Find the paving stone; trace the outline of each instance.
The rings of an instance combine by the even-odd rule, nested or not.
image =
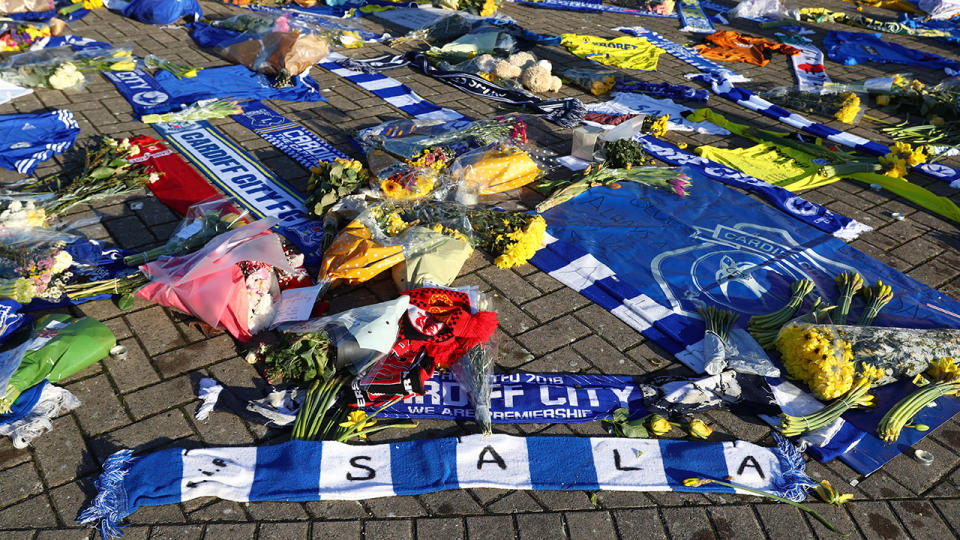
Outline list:
[[[362,537],[362,523],[358,521],[330,521],[326,522],[312,522],[311,537],[326,540],[360,540]]]
[[[491,295],[493,304],[493,310],[497,313],[499,326],[503,330],[512,335],[520,334],[534,327],[537,323],[527,314],[508,300],[499,295]]]
[[[598,305],[592,303],[574,312],[574,316],[586,325],[596,334],[617,346],[619,350],[624,351],[642,342],[644,338],[641,334],[609,312]]]
[[[606,374],[628,374],[635,373],[636,367],[627,357],[622,354],[613,346],[598,336],[593,335],[577,341],[572,346],[578,353],[586,359],[600,372]]]
[[[300,503],[290,502],[250,502],[245,507],[255,521],[288,521],[306,519],[308,515]]]
[[[202,537],[203,530],[202,526],[194,524],[188,525],[163,525],[152,528],[150,539],[183,540],[198,540]]]
[[[492,503],[486,505],[486,509],[490,512],[499,514],[525,512],[541,511],[541,507],[532,497],[528,492],[520,491],[515,491]]]
[[[590,301],[574,290],[564,287],[523,304],[523,309],[533,317],[540,322],[545,322],[574,311],[590,303]]]
[[[668,533],[673,540],[688,540],[713,538],[715,534],[705,509],[701,508],[662,508],[661,513]]]
[[[42,491],[44,487],[36,470],[32,463],[25,463],[18,466],[8,469],[3,472],[3,476],[2,491],[0,491],[0,506],[7,506],[14,502],[19,501],[36,494]]]
[[[757,504],[756,509],[760,517],[761,523],[768,536],[772,538],[783,538],[788,536],[799,537],[811,537],[812,532],[807,525],[800,511],[794,507],[782,504]]]
[[[466,518],[467,538],[470,540],[502,540],[515,538],[516,534],[512,516],[473,516]]]
[[[51,530],[39,530],[33,540],[83,540],[93,538],[94,533],[90,530],[79,530],[75,529],[71,530],[67,529],[55,529]],[[123,537],[127,538],[126,531]]]
[[[97,465],[93,460],[88,451],[82,434],[71,416],[62,416],[52,421],[53,430],[35,439],[31,444],[46,482],[48,486],[56,486],[80,476],[87,474],[97,469]]]
[[[164,410],[196,400],[196,395],[191,377],[183,375],[126,395],[124,399],[134,418],[138,420]]]
[[[224,334],[212,338],[208,340],[191,344],[183,348],[154,357],[154,364],[160,371],[164,377],[168,377],[200,368],[235,355],[234,345],[230,337]]]
[[[104,374],[66,386],[66,388],[78,398],[83,405],[74,411],[84,433],[92,436],[127,424],[129,420],[108,378]]]
[[[717,506],[709,509],[709,514],[714,526],[717,538],[726,540],[738,538],[759,538],[763,536],[762,530],[750,506]]]
[[[588,494],[582,491],[542,491],[534,494],[534,498],[543,506],[552,511],[577,510],[590,510],[595,508]]]
[[[256,538],[256,523],[215,523],[206,525],[205,534],[205,538],[211,538],[235,540],[243,540]]]
[[[571,316],[567,315],[517,336],[518,342],[533,354],[538,356],[572,343],[589,333],[589,329]]]
[[[867,539],[874,539],[891,540],[909,537],[905,532],[895,516],[885,502],[858,502],[847,503],[846,507]]]
[[[160,380],[139,343],[134,339],[125,339],[117,343],[127,348],[127,356],[122,360],[109,356],[102,361],[113,381],[123,394],[154,383]],[[112,319],[117,322],[123,319]]]
[[[364,522],[364,538],[372,539],[385,538],[400,540],[413,540],[414,536],[413,529],[413,524],[411,520],[373,520]]]
[[[27,449],[18,449],[14,448],[9,438],[5,437],[0,437],[0,470],[5,470],[25,462],[30,461],[31,455]]]
[[[160,446],[171,440],[193,434],[180,409],[174,409],[139,421],[99,437],[90,442],[90,446],[95,455],[96,460],[101,463],[113,452],[121,448],[144,450]]]
[[[564,513],[570,540],[582,540],[595,539],[599,540],[606,539],[616,540],[617,536],[612,518],[610,514],[606,512],[596,511],[587,511],[583,512],[568,512]]]
[[[952,534],[948,524],[944,522],[932,504],[928,501],[915,500],[913,501],[891,501],[890,505],[902,523],[913,537],[920,538],[947,538]]]
[[[58,525],[53,511],[45,495],[38,495],[0,510],[0,529],[47,527],[53,527]]]
[[[220,500],[191,512],[188,515],[189,520],[193,522],[220,521],[225,521],[246,520],[246,515],[243,509],[239,503],[231,501]]]
[[[316,518],[327,520],[332,519],[359,519],[369,516],[360,501],[311,501],[304,504],[306,509],[310,515]]]
[[[899,455],[884,466],[884,471],[895,478],[916,495],[922,493],[931,487],[948,471],[952,470],[960,461],[960,457],[945,447],[928,438],[924,438],[913,447],[929,452],[934,455],[934,461],[930,466],[925,466],[906,455]]]
[[[634,509],[632,510],[616,510],[613,514],[621,540],[667,540],[666,534],[657,509]]]
[[[396,496],[398,497],[378,498],[365,501],[365,505],[375,517],[380,518],[413,517],[424,516],[428,513],[419,502],[416,497],[410,496]]]
[[[259,530],[258,539],[263,540],[297,540],[306,538],[309,530],[309,523],[301,522],[282,522],[280,523],[265,523],[260,525]]]
[[[483,509],[466,491],[460,490],[453,490],[421,495],[420,502],[428,508],[430,515],[436,516],[455,515],[464,515],[479,514],[483,513]]]
[[[562,514],[556,513],[535,513],[531,514],[518,514],[515,516],[517,525],[518,540],[540,540],[546,538],[567,538],[566,534]]]
[[[430,519],[422,518],[415,521],[416,532],[417,538],[425,538],[464,539],[464,530],[462,518],[436,518]]]
[[[191,421],[196,428],[205,444],[213,446],[230,445],[250,445],[256,443],[254,438],[246,427],[247,423],[238,417],[228,414],[213,414],[204,422],[191,417]],[[187,411],[192,410],[192,406],[188,406]]]
[[[491,284],[505,296],[515,303],[522,303],[538,297],[542,294],[539,290],[528,283],[522,277],[511,271],[495,268],[497,267],[488,267],[475,272],[487,282]]]
[[[153,356],[168,350],[186,345],[185,341],[162,308],[155,307],[146,310],[130,313],[125,317],[134,333],[143,344],[149,355]]]

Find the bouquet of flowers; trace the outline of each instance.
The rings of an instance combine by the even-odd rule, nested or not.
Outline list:
[[[762,97],[776,104],[804,112],[809,112],[828,117],[834,118],[845,124],[858,125],[863,116],[864,109],[861,105],[860,97],[854,92],[823,92],[817,93],[803,91],[795,88],[779,87],[762,93]]]
[[[585,192],[593,187],[605,186],[618,187],[621,182],[633,182],[659,189],[672,192],[681,197],[687,196],[690,185],[689,176],[677,169],[652,167],[608,168],[601,166],[590,166],[578,177],[566,180],[546,180],[537,187],[549,192],[548,198],[536,206],[536,212],[542,213]]]
[[[522,117],[517,115],[509,115],[492,119],[479,120],[465,124],[461,122],[411,121],[388,122],[379,126],[361,131],[357,136],[367,152],[374,149],[380,149],[402,159],[413,161],[425,159],[431,150],[442,147],[445,159],[450,159],[472,148],[485,146],[498,142],[510,141],[520,144],[527,142],[526,124]]]
[[[502,4],[501,0],[434,0],[435,7],[452,10],[462,10],[483,17],[489,17],[495,14]]]
[[[318,379],[328,379],[333,376],[337,349],[332,343],[325,331],[314,333],[281,333],[276,342],[270,343],[262,342],[247,355],[247,361],[253,363],[260,361],[266,366],[265,377],[270,385],[275,385],[287,382],[302,384],[310,383]]]
[[[0,297],[12,299],[22,304],[27,304],[35,298],[58,300],[64,295],[64,285],[72,276],[69,270],[73,262],[72,256],[64,249],[66,244],[64,236],[41,229],[0,229]]]
[[[808,384],[819,399],[831,399],[848,391],[856,374],[870,374],[876,385],[888,384],[902,377],[912,377],[924,371],[932,358],[960,356],[960,331],[951,329],[915,329],[880,327],[790,323],[781,332],[776,344],[789,374]]]
[[[49,224],[46,213],[43,207],[43,202],[48,197],[32,196],[6,195],[0,194],[0,215],[0,228],[22,229],[27,228],[46,228]]]
[[[296,272],[290,265],[277,235],[268,230],[276,220],[264,219],[216,236],[202,249],[192,254],[175,257],[166,257],[143,266],[141,270],[151,281],[137,292],[136,296],[192,314],[211,326],[223,328],[242,341],[247,341],[254,334],[268,327],[274,317],[279,288],[274,268],[290,273]]]
[[[103,136],[97,141],[84,147],[84,159],[78,167],[30,182],[17,184],[18,190],[31,192],[46,191],[51,195],[42,205],[47,217],[58,216],[78,204],[87,204],[99,199],[127,194],[159,179],[157,173],[146,173],[146,165],[128,162],[129,157],[138,153],[139,149],[126,139],[119,140]]]
[[[0,414],[8,412],[21,393],[44,380],[57,382],[89,366],[107,356],[111,348],[116,345],[116,338],[109,328],[94,319],[87,317],[77,319],[64,314],[52,314],[39,318],[35,325],[36,331],[31,338],[19,366],[0,393]]]
[[[669,15],[673,13],[675,9],[676,0],[612,0],[610,4],[665,15]]]
[[[193,205],[188,209],[186,217],[181,223],[168,241],[163,245],[141,253],[124,257],[124,262],[127,266],[136,267],[157,259],[162,256],[177,256],[190,253],[204,246],[213,238],[232,229],[245,225],[249,218],[247,211],[239,211],[232,206],[229,199],[219,199]]]
[[[495,143],[495,144],[469,152],[458,157],[450,167],[450,175],[459,185],[459,189],[469,193],[476,193],[480,195],[488,195],[502,192],[521,187],[534,181],[543,174],[543,165],[534,160],[529,151],[520,146],[507,143]]]
[[[342,198],[369,184],[371,180],[371,176],[360,161],[349,159],[337,158],[331,162],[321,162],[315,167],[311,168],[311,174],[307,187],[307,196],[306,206],[309,214],[316,217],[323,217],[329,208]]]
[[[71,4],[58,10],[59,15],[68,15],[80,9],[92,10],[104,7],[103,0],[71,0]]]
[[[571,83],[580,88],[596,96],[607,94],[613,89],[617,81],[618,74],[614,71],[603,68],[570,68],[561,71],[560,75],[566,82]]]
[[[453,40],[469,32],[472,28],[472,22],[460,14],[453,14],[449,16],[441,18],[429,26],[414,30],[404,36],[393,39],[389,42],[390,47],[394,47],[410,41],[423,41],[429,44],[436,43],[445,43]]]
[[[53,0],[0,0],[0,13],[11,14],[30,12],[41,12],[53,10],[55,7]]]
[[[167,71],[171,73],[179,79],[195,77],[200,69],[189,65],[179,64],[163,59],[151,54],[144,58],[144,64],[147,68]]]
[[[237,101],[213,100],[206,102],[200,102],[194,103],[178,111],[161,114],[148,114],[141,117],[141,122],[149,124],[163,122],[193,122],[204,120],[227,117],[231,115],[240,114],[243,112]]]
[[[6,52],[21,51],[28,48],[38,40],[48,37],[61,35],[65,25],[64,21],[54,18],[47,23],[37,22],[4,22],[0,33],[0,52]]]
[[[68,46],[25,52],[14,56],[0,64],[0,79],[21,86],[59,89],[64,90],[80,90],[87,83],[82,71],[128,71],[136,69],[136,62],[133,57],[131,49],[98,48],[75,51]]]

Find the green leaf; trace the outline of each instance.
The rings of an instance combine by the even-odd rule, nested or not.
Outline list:
[[[590,501],[593,506],[599,508],[598,497],[598,492],[594,492],[590,494]]]
[[[130,309],[134,305],[135,299],[134,294],[125,294],[118,298],[116,304],[119,310],[125,310]]]
[[[629,417],[629,409],[625,408],[619,408],[614,411],[612,416],[614,423],[621,424],[626,423]]]
[[[619,426],[621,432],[624,437],[631,438],[649,438],[649,434],[646,428],[643,426],[642,421],[631,421],[623,424]]]
[[[90,172],[89,177],[100,180],[104,179],[109,178],[115,173],[115,169],[108,167],[99,167]]]

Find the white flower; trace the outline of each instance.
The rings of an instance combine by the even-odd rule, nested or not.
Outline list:
[[[149,176],[148,182],[152,184],[153,183],[159,180],[160,178],[159,174],[155,173],[150,173]]]
[[[125,138],[120,141],[120,142],[117,148],[118,152],[122,152],[127,150],[131,148],[131,144],[130,143],[129,138]]]
[[[79,89],[85,82],[85,76],[71,63],[66,63],[59,66],[51,76],[48,81],[51,88],[60,90],[69,89]]]
[[[7,210],[11,212],[12,213],[16,213],[20,212],[23,208],[23,204],[19,200],[15,200],[8,206]]]
[[[55,256],[52,268],[52,273],[57,274],[66,270],[73,264],[73,260],[70,254],[64,250],[60,250]]]

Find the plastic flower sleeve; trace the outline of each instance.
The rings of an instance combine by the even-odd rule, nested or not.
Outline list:
[[[402,295],[394,300],[347,310],[337,314],[279,326],[282,331],[296,333],[308,333],[325,332],[337,350],[335,366],[339,369],[346,368],[356,375],[364,372],[375,362],[391,350],[397,338],[400,317],[405,313],[409,305],[409,297]]]
[[[125,257],[124,262],[129,266],[138,266],[157,259],[162,256],[175,256],[187,254],[205,246],[207,242],[216,236],[243,225],[252,220],[248,211],[244,209],[237,209],[230,198],[216,198],[191,205],[188,209],[185,217],[179,224],[165,244],[142,253]]]
[[[266,218],[215,237],[202,249],[189,255],[162,258],[140,268],[153,280],[138,292],[137,296],[193,314],[211,326],[223,328],[239,339],[245,341],[251,337],[250,316],[252,306],[248,297],[246,278],[238,263],[245,262],[262,263],[289,273],[296,272],[289,264],[278,237],[268,229],[277,221],[272,218]],[[266,288],[272,290],[272,285],[267,279]]]
[[[442,223],[433,228],[418,226],[411,227],[402,235],[404,260],[391,269],[393,279],[399,291],[403,291],[422,286],[427,282],[442,286],[448,286],[456,279],[463,265],[473,252],[467,237],[450,230],[444,235]]]
[[[449,168],[449,175],[458,185],[458,192],[467,194],[490,195],[518,188],[531,183],[554,167],[546,160],[535,156],[531,148],[506,142],[497,143],[471,151],[458,157]],[[459,202],[468,203],[469,196],[457,196]]]
[[[450,366],[450,370],[454,377],[468,396],[475,409],[475,418],[484,434],[492,434],[491,403],[491,385],[490,381],[499,349],[499,337],[495,332],[488,341],[475,346]],[[477,305],[481,309],[488,309],[489,299],[480,292]]]
[[[930,361],[938,358],[960,356],[960,330],[948,329],[915,329],[886,327],[813,324],[791,321],[780,332],[776,344],[790,376],[806,382],[820,399],[830,399],[846,391],[856,377],[869,371],[875,378],[874,386],[889,384],[901,378],[911,378],[927,369]],[[882,370],[882,375],[874,370]]]
[[[594,95],[603,95],[609,93],[617,82],[617,77],[618,73],[612,70],[603,68],[594,68],[571,68],[560,71],[560,76],[566,81]]]

